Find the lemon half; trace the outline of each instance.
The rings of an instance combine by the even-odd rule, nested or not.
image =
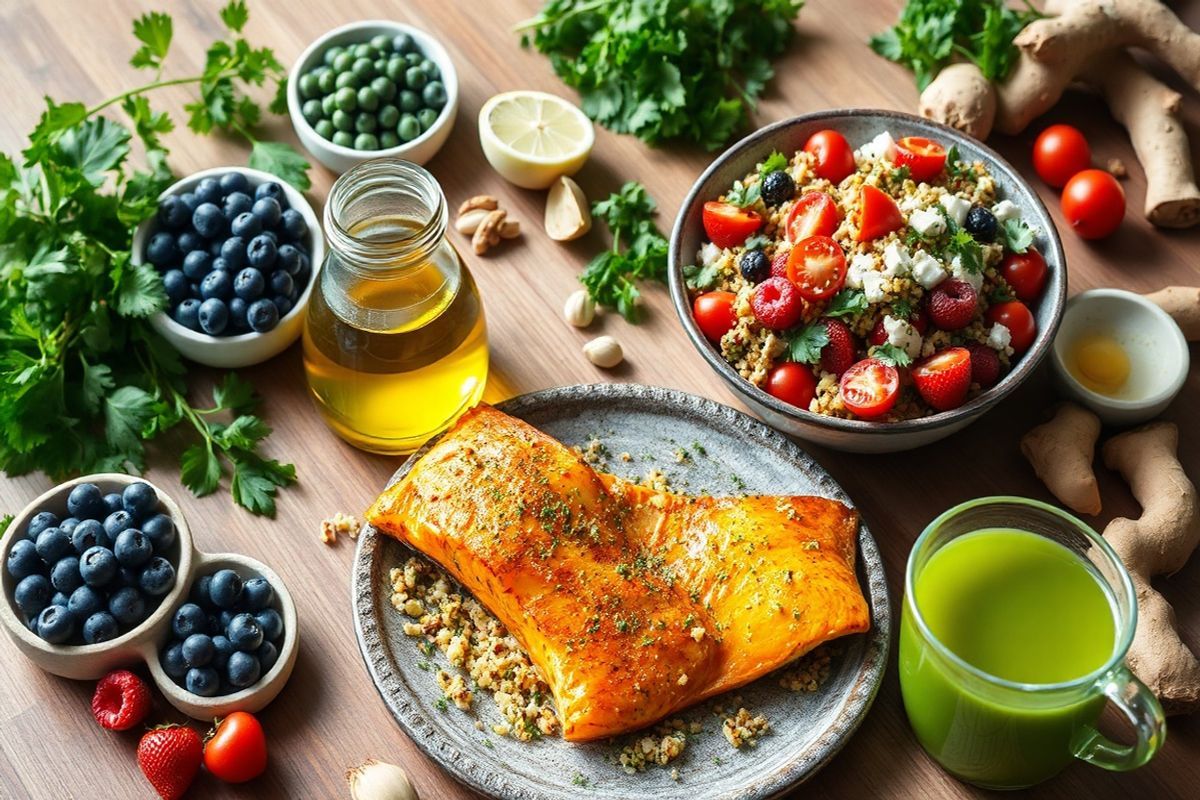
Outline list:
[[[491,165],[504,179],[524,188],[545,189],[561,176],[575,174],[585,163],[591,151],[595,136],[592,123],[577,106],[562,98],[543,92],[519,90],[499,94],[489,99],[480,110],[479,127],[482,150]]]

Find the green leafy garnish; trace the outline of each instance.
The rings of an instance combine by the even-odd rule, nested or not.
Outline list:
[[[6,514],[2,517],[0,517],[0,538],[2,538],[9,528],[15,516],[11,514]]]
[[[872,349],[871,356],[878,359],[883,362],[898,367],[908,367],[912,362],[912,358],[908,355],[906,351],[886,341],[885,343],[877,346]]]
[[[631,181],[604,200],[595,202],[591,213],[606,223],[612,236],[612,248],[594,257],[586,267],[580,279],[594,301],[598,304],[616,309],[627,321],[636,322],[638,318],[637,300],[640,294],[636,286],[638,280],[666,280],[668,242],[660,233],[653,220],[657,205],[639,182]]]
[[[1026,2],[1024,9],[1009,8],[1004,0],[908,0],[895,25],[870,39],[870,46],[878,54],[904,66],[914,73],[918,88],[923,90],[943,67],[959,56],[975,63],[988,80],[1000,81],[1007,75],[1018,53],[1012,41],[1025,25],[1043,15]]]
[[[742,245],[745,251],[756,250],[760,250],[764,249],[774,241],[765,235],[761,234],[757,234],[748,238]]]
[[[954,177],[968,176],[972,174],[972,170],[970,165],[960,166],[962,162],[960,153],[956,144],[951,146],[947,154],[945,165],[945,169],[948,174]]]
[[[983,270],[982,250],[980,245],[965,229],[956,228],[950,237],[946,250],[951,254],[958,257],[963,269],[972,274],[977,274]]]
[[[740,181],[735,181],[732,188],[725,196],[726,202],[742,208],[752,205],[760,199],[761,193],[761,184],[757,182],[751,185],[747,186]]]
[[[759,167],[759,173],[760,177],[764,177],[770,173],[786,169],[788,165],[788,159],[782,152],[775,150],[762,163]]]
[[[826,326],[822,323],[816,322],[798,330],[789,338],[787,354],[788,360],[808,364],[815,364],[821,359],[821,351],[830,341]]]
[[[901,184],[910,177],[910,168],[906,165],[902,165],[891,170],[888,174],[888,179],[890,183]]]
[[[825,311],[823,316],[832,317],[840,317],[847,316],[864,311],[868,308],[868,303],[863,292],[859,290],[849,289],[844,289],[834,296]]]
[[[891,316],[897,319],[910,320],[913,315],[913,307],[910,301],[900,298],[890,302]]]
[[[1001,234],[1006,248],[1015,253],[1025,253],[1033,243],[1036,231],[1021,218],[1012,218],[1005,221],[1001,226]]]
[[[632,134],[652,144],[677,138],[695,142],[711,150],[719,147],[744,126],[767,82],[773,77],[772,59],[782,54],[793,37],[792,23],[803,4],[799,0],[549,0],[536,16],[517,26],[523,45],[531,44],[549,58],[557,76],[580,93],[582,109],[590,118],[616,132]]]
[[[720,273],[718,262],[714,262],[705,266],[695,265],[687,265],[683,267],[683,274],[687,285],[690,289],[704,291],[712,288],[717,283]]]

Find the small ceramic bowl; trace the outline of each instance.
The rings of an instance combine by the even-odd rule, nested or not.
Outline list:
[[[243,167],[222,167],[200,171],[175,183],[159,196],[160,201],[167,196],[189,192],[203,179],[236,172],[246,176],[252,188],[267,182],[279,182],[290,207],[301,213],[309,229],[307,245],[311,261],[311,276],[291,310],[281,317],[276,327],[264,333],[255,332],[226,336],[213,336],[187,328],[171,318],[167,312],[158,312],[150,318],[151,325],[185,357],[198,363],[217,368],[239,368],[263,362],[281,353],[300,337],[307,306],[324,260],[324,240],[320,221],[312,207],[301,193],[289,184],[268,173]],[[132,249],[134,263],[142,263],[144,249],[155,229],[156,221],[153,217],[140,225],[135,233]]]
[[[1183,387],[1189,368],[1189,348],[1177,324],[1164,310],[1138,294],[1118,289],[1096,289],[1083,292],[1069,299],[1066,305],[1061,326],[1053,344],[1052,361],[1058,386],[1064,394],[1092,409],[1105,423],[1113,425],[1134,425],[1151,419],[1163,412]],[[1071,370],[1072,347],[1081,337],[1096,334],[1111,336],[1129,356],[1131,372],[1123,387],[1114,395],[1102,394],[1084,385]]]
[[[21,538],[10,533],[0,540],[0,620],[19,650],[39,667],[55,675],[78,680],[95,680],[113,669],[143,660],[148,666],[154,682],[174,708],[194,718],[208,720],[235,710],[257,711],[273,700],[291,675],[298,652],[298,623],[294,604],[281,578],[261,562],[236,554],[207,554],[196,551],[188,524],[179,506],[164,492],[151,484],[158,496],[162,511],[173,519],[178,533],[169,558],[176,567],[176,583],[152,613],[139,625],[115,639],[97,645],[51,645],[26,628],[13,597],[15,582],[3,566],[14,543]],[[283,618],[284,632],[276,664],[253,685],[235,693],[214,697],[199,697],[180,688],[161,668],[159,650],[171,636],[171,622],[175,611],[186,599],[194,578],[228,567],[247,577],[254,574],[267,578],[274,590],[273,606]],[[122,491],[126,486],[143,479],[123,474],[109,473],[81,477],[61,484],[39,496],[13,518],[9,531],[24,531],[33,516],[43,510],[50,510],[66,518],[66,499],[72,488],[81,483],[96,483],[104,493]]]
[[[295,132],[303,145],[314,158],[331,170],[340,174],[362,162],[379,158],[400,158],[422,166],[439,151],[451,133],[457,114],[459,95],[457,73],[448,53],[438,40],[423,30],[402,23],[383,20],[353,22],[331,30],[310,44],[295,62],[290,72],[287,88],[288,109]],[[437,65],[447,94],[447,101],[433,125],[419,137],[395,147],[369,151],[364,151],[339,145],[319,135],[302,114],[302,101],[299,94],[299,78],[319,64],[326,50],[331,46],[364,43],[380,33],[392,36],[405,32],[411,36],[422,53]]]

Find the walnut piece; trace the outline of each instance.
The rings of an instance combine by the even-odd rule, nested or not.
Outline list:
[[[472,210],[481,209],[489,211],[498,209],[498,202],[496,198],[490,195],[476,195],[465,200],[460,206],[458,212],[460,216]]]
[[[501,240],[501,231],[508,213],[502,209],[497,209],[489,212],[474,233],[472,241],[472,248],[476,255],[484,255],[492,247],[498,244]]]

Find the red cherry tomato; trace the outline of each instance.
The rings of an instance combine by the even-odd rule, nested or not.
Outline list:
[[[1036,336],[1037,330],[1036,321],[1027,306],[1018,301],[1008,301],[991,306],[988,310],[986,316],[987,321],[992,324],[1000,323],[1010,330],[1011,338],[1010,344],[1016,352],[1023,352],[1031,346]]]
[[[899,374],[895,367],[875,358],[868,358],[856,363],[842,375],[839,386],[840,395],[846,408],[856,415],[864,419],[874,419],[887,414],[894,406],[899,396],[900,384]]]
[[[762,226],[762,218],[758,213],[740,208],[732,204],[713,201],[704,203],[702,215],[703,227],[712,242],[722,248],[731,248],[740,245]]]
[[[815,158],[815,171],[818,176],[836,184],[855,171],[856,167],[853,151],[846,139],[837,131],[826,129],[817,132],[810,136],[804,147],[805,152],[812,154]]]
[[[1033,163],[1036,173],[1050,186],[1061,188],[1076,174],[1089,168],[1091,164],[1090,148],[1084,135],[1075,127],[1064,124],[1056,124],[1048,127],[1040,133],[1034,144],[1033,153]]]
[[[219,722],[213,735],[204,746],[204,764],[207,770],[222,781],[236,783],[248,781],[258,776],[265,770],[267,762],[267,745],[263,730],[257,719],[247,712],[235,711]]]
[[[810,191],[802,195],[789,212],[785,225],[788,240],[794,243],[815,235],[830,236],[837,230],[840,215],[832,198],[824,192]]]
[[[1076,174],[1067,182],[1062,195],[1062,210],[1065,218],[1079,236],[1086,239],[1096,239],[1108,236],[1119,227],[1125,212],[1125,194],[1118,181],[1108,172],[1097,169],[1087,169]]]
[[[859,229],[856,237],[857,241],[869,241],[880,237],[903,226],[904,219],[895,201],[887,194],[874,186],[862,185],[860,197],[860,216]]]
[[[1017,298],[1027,303],[1035,301],[1040,295],[1045,285],[1048,270],[1045,260],[1036,249],[1030,248],[1024,253],[1007,253],[1001,264],[1001,273],[1016,294]]]
[[[812,369],[806,365],[795,362],[784,362],[773,368],[768,374],[766,384],[766,391],[773,396],[806,411],[815,395],[817,381]]]
[[[816,301],[832,297],[844,286],[847,271],[846,260],[840,245],[829,236],[811,236],[795,245],[790,252],[788,264],[788,277],[797,287],[802,297],[810,301]]]
[[[910,176],[915,182],[927,181],[940,173],[944,167],[947,156],[946,150],[937,142],[923,137],[904,137],[896,142],[896,154],[894,161],[895,165],[908,167]]]
[[[715,343],[736,324],[736,316],[733,307],[736,297],[734,293],[726,291],[713,291],[697,296],[694,301],[693,312],[697,324],[708,339]]]

